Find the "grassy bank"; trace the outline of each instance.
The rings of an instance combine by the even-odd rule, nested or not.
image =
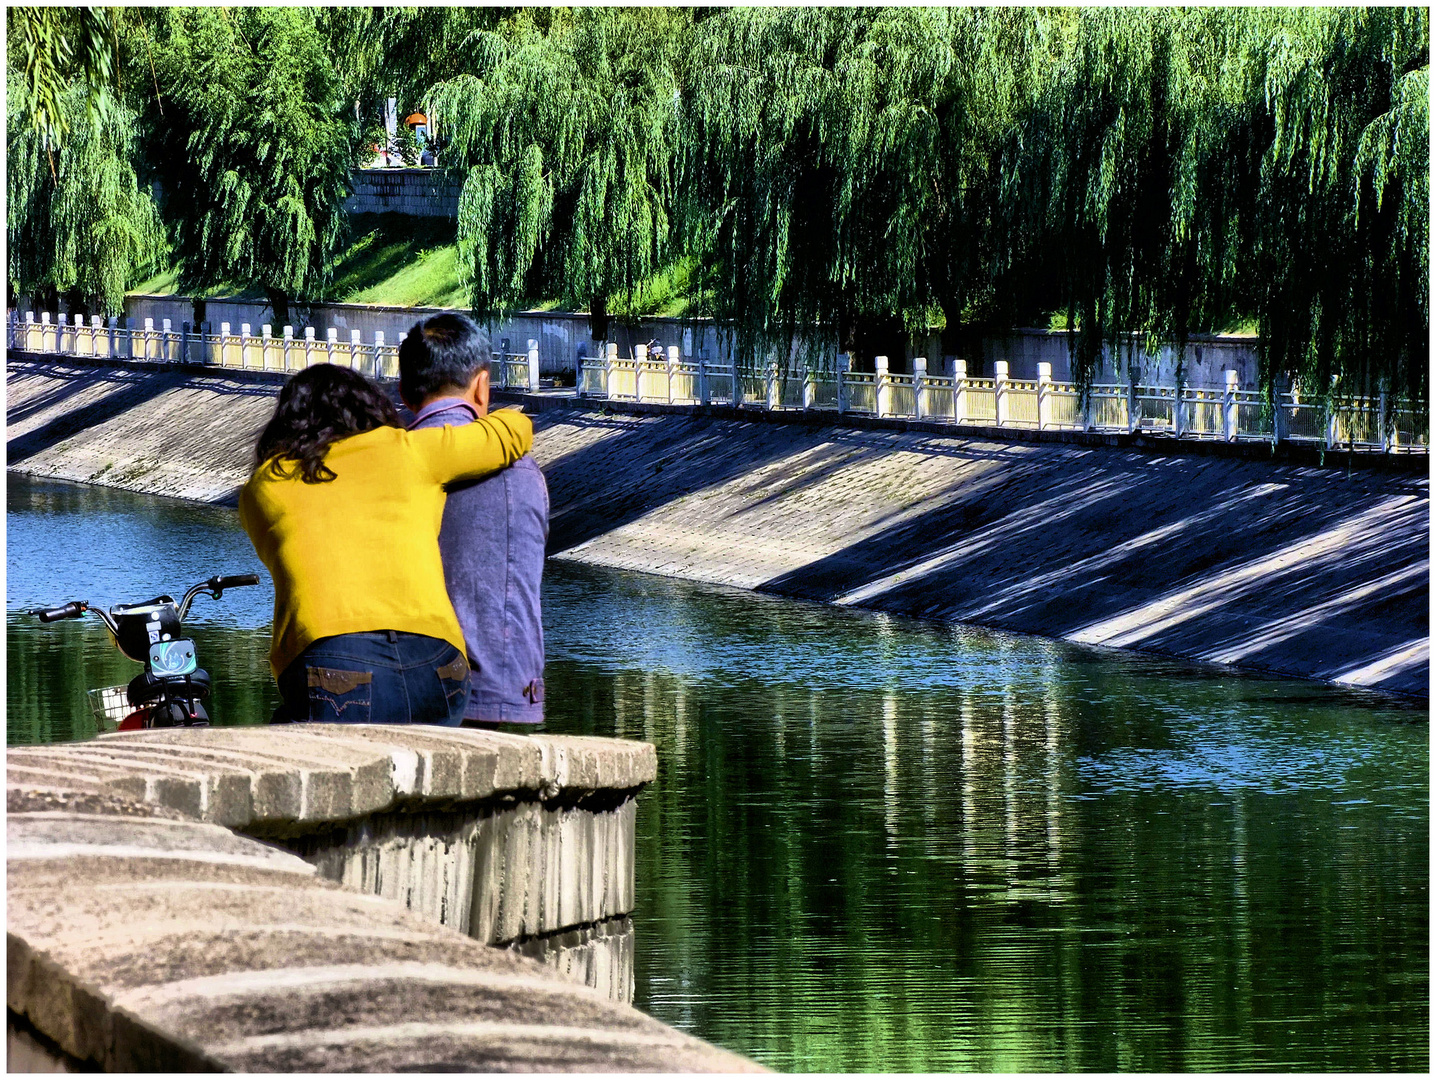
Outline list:
[[[369,304],[381,306],[467,308],[470,299],[460,280],[455,222],[390,213],[356,215],[351,221],[351,240],[331,270],[330,284],[321,299],[327,302]],[[686,256],[667,266],[641,284],[632,297],[611,296],[608,309],[616,316],[684,316],[691,313],[690,281],[697,263]],[[132,292],[170,296],[179,292],[177,270],[172,268],[138,283]],[[263,290],[228,283],[207,293],[211,295],[263,300]],[[523,306],[530,310],[554,310],[560,305],[554,297],[533,297]]]

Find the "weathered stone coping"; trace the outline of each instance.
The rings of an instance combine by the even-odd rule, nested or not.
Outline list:
[[[689,1037],[627,1006],[554,975],[540,964],[434,924],[390,901],[344,889],[292,854],[166,807],[97,791],[27,790],[12,783],[8,793],[7,1005],[11,1067],[121,1071],[756,1071],[752,1062]]]
[[[437,922],[433,912],[329,881],[317,863],[343,861],[333,848],[310,862],[284,847],[323,832],[353,846],[356,833],[410,831],[381,851],[359,848],[359,857],[467,881],[491,922],[508,920],[531,950],[569,952],[585,945],[570,927],[544,941],[545,920],[596,916],[600,938],[625,933],[632,865],[611,855],[631,848],[632,794],[656,775],[656,753],[650,744],[597,738],[507,735],[454,729],[296,725],[290,727],[189,729],[108,735],[86,743],[16,748],[8,751],[8,997],[11,1060],[42,1066],[97,1066],[110,1071],[220,1069],[275,1071],[754,1071],[755,1064],[680,1033],[515,951],[497,949]],[[452,835],[425,836],[422,822],[454,818],[473,821],[468,865]],[[527,905],[483,894],[493,876],[541,879],[537,888],[506,886],[501,892],[540,897]]]
[[[513,735],[458,728],[304,725],[163,730],[107,734],[89,742],[12,748],[6,758],[11,783],[108,792],[179,811],[192,818],[267,837],[298,835],[390,810],[447,809],[457,804],[511,798],[575,805],[631,792],[656,778],[656,752],[651,744],[581,736]]]

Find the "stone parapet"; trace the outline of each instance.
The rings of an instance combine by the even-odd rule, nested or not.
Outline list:
[[[12,777],[8,795],[7,1039],[11,1069],[138,1071],[756,1071],[754,1063],[694,1039],[510,950],[494,949],[389,901],[326,881],[311,863],[282,849],[166,806],[105,791],[34,787]]]
[[[580,802],[604,793],[630,793],[656,777],[656,754],[651,744],[592,738],[540,735],[522,736],[458,729],[298,724],[282,726],[176,729],[107,734],[89,742],[9,749],[6,765],[12,784],[113,793],[177,810],[190,817],[267,837],[310,834],[383,812],[446,809],[496,798]]]
[[[85,743],[13,748],[6,762],[11,789],[79,798],[149,806],[232,837],[238,832],[298,855],[327,879],[400,903],[417,914],[493,945],[528,943],[538,956],[562,955],[531,944],[552,934],[582,939],[586,956],[601,944],[614,954],[608,961],[567,965],[605,981],[622,1000],[631,999],[631,941],[620,942],[613,926],[634,910],[633,855],[637,791],[656,776],[656,753],[650,744],[588,737],[520,736],[460,729],[299,724],[277,727],[178,729],[110,734]]]

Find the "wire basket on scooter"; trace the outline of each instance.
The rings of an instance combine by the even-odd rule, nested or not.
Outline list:
[[[114,686],[88,690],[88,696],[93,713],[102,731],[114,730],[133,710],[127,699],[127,685],[123,684]]]

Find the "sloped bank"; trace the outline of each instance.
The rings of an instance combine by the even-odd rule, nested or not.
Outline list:
[[[1103,646],[1131,648],[1425,697],[1429,695],[1429,479],[1418,473],[1255,457],[1145,452],[1141,448],[810,423],[752,422],[721,413],[617,412],[544,401],[534,450],[550,482],[552,556],[935,619],[962,621]],[[8,376],[9,465],[22,472],[208,501],[229,502],[247,474],[253,438],[269,415],[277,383],[200,373],[13,363]]]

